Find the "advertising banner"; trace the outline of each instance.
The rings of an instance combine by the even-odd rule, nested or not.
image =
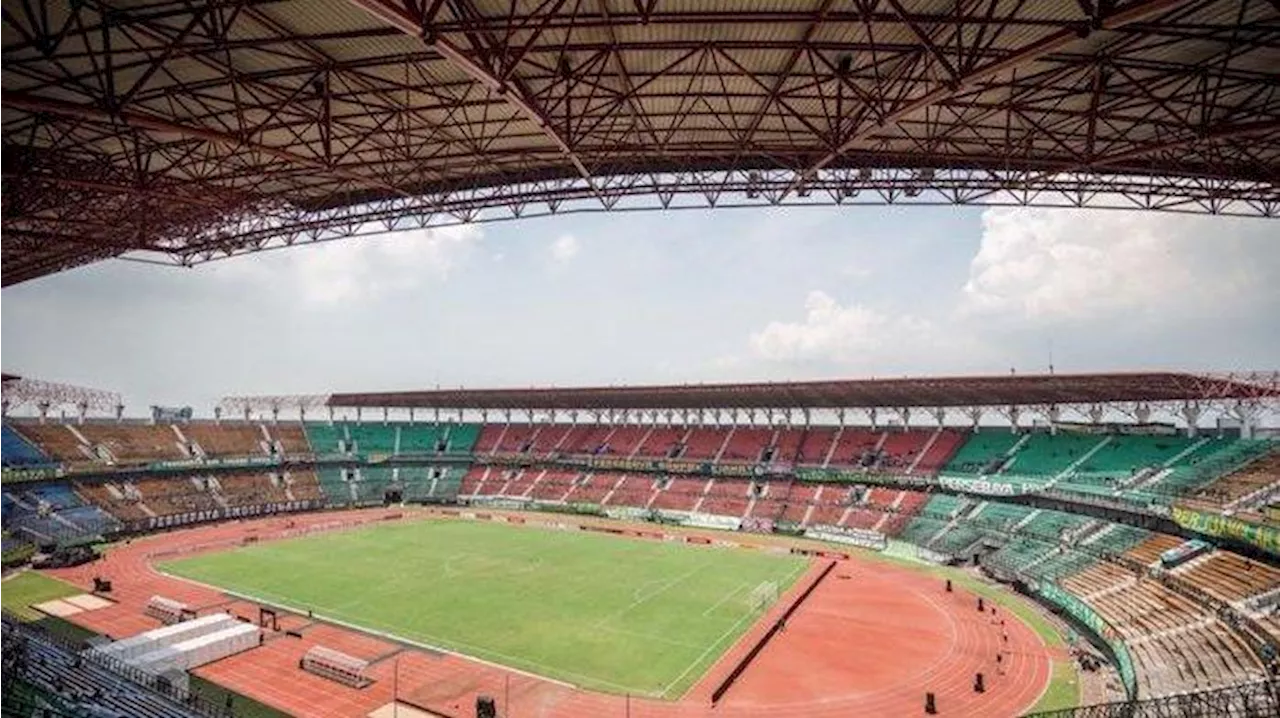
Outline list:
[[[1052,583],[1037,581],[1032,587],[1040,596],[1063,609],[1105,641],[1114,654],[1118,670],[1128,696],[1135,697],[1137,688],[1135,669],[1127,647],[1113,628],[1085,602]]]
[[[853,529],[831,526],[815,526],[805,530],[804,537],[824,541],[852,545],[879,551],[884,550],[888,545],[886,537],[881,533],[869,530]]]
[[[60,468],[55,466],[47,466],[47,467],[11,469],[7,468],[3,470],[2,479],[3,483],[16,483],[56,478],[63,474]]]
[[[1175,505],[1172,509],[1172,517],[1175,522],[1187,529],[1210,536],[1233,539],[1248,543],[1273,555],[1280,556],[1280,527],[1254,524],[1234,517],[1217,514],[1207,513]]]
[[[954,476],[940,476],[938,480],[940,485],[951,490],[961,492],[1000,496],[1009,496],[1025,493],[1024,485],[1001,482],[995,482],[979,478],[970,478]]]

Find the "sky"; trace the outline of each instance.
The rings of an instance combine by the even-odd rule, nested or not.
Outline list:
[[[1266,220],[1098,210],[925,207],[788,208],[575,215],[397,233],[263,253],[182,269],[113,260],[6,288],[0,296],[0,358],[5,372],[122,392],[129,415],[143,415],[149,405],[190,406],[205,417],[222,396],[420,389],[436,387],[557,386],[1009,373],[1150,369],[1231,370],[1280,368],[1280,224]]]

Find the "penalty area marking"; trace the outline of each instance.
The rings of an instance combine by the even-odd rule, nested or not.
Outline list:
[[[741,583],[714,604],[703,611],[702,615],[705,617],[709,617],[712,611],[713,611],[725,603],[736,595],[746,587],[750,585],[749,583]]]
[[[658,694],[661,698],[666,698],[672,688],[695,668],[718,646],[740,626],[744,620],[758,614],[763,616],[772,606],[766,608],[762,611],[758,611],[750,605],[746,612],[718,638],[711,644],[687,667]],[[803,562],[782,581],[789,591],[793,586],[796,579],[802,572],[808,570],[811,564],[807,562]]]

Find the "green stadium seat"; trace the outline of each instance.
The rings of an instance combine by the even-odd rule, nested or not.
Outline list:
[[[986,467],[1012,450],[1023,437],[1007,430],[999,429],[988,429],[968,434],[965,441],[943,468],[942,473],[977,475],[983,474]]]
[[[398,426],[392,424],[366,423],[352,423],[345,426],[349,438],[354,444],[356,453],[365,454],[395,454],[398,440]]]
[[[314,453],[321,454],[335,454],[341,452],[340,442],[347,438],[342,424],[332,424],[316,422],[307,422],[304,426],[307,439]]]
[[[448,453],[459,454],[470,454],[479,438],[482,427],[476,424],[449,424],[447,434]]]
[[[399,454],[436,454],[441,447],[446,433],[447,425],[430,423],[401,424],[400,431]]]
[[[347,505],[353,501],[350,484],[342,479],[342,470],[335,468],[317,468],[316,473],[322,491],[330,505]]]

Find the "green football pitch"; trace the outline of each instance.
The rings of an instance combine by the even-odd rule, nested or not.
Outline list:
[[[807,563],[801,558],[737,549],[692,546],[587,533],[464,521],[418,521],[261,544],[162,564],[162,570],[289,608],[312,610],[318,615],[595,689],[669,698],[680,697],[752,623],[767,605],[770,583],[780,595],[799,577]]]

